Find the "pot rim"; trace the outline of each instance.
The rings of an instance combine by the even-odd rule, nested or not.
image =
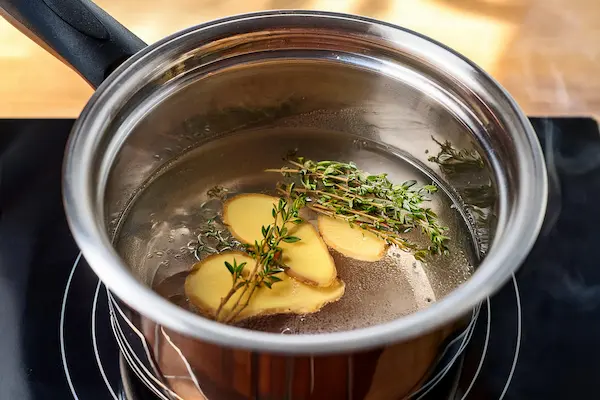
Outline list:
[[[544,219],[547,200],[547,177],[542,150],[531,124],[512,98],[496,81],[469,60],[440,43],[407,29],[388,23],[364,17],[338,13],[294,10],[249,13],[225,18],[192,27],[167,37],[140,51],[113,72],[92,96],[74,126],[66,149],[63,176],[63,196],[67,219],[74,237],[88,263],[104,284],[121,300],[130,307],[156,322],[186,335],[225,346],[280,353],[331,353],[366,349],[418,336],[459,318],[497,290],[512,276],[528,254],[536,240]],[[494,240],[487,255],[471,278],[428,308],[387,323],[349,331],[319,334],[284,335],[252,331],[222,324],[194,314],[169,302],[134,277],[113,247],[110,239],[104,228],[104,221],[97,211],[102,199],[95,195],[91,170],[95,154],[94,150],[105,122],[112,115],[110,106],[114,96],[125,96],[127,92],[129,72],[145,62],[151,60],[179,39],[188,34],[258,18],[286,18],[300,16],[316,19],[343,20],[370,24],[412,36],[417,42],[426,41],[482,74],[507,101],[517,123],[511,128],[520,132],[513,137],[520,168],[516,207],[507,222],[522,221],[519,229],[507,235],[505,228],[498,235],[502,240]]]

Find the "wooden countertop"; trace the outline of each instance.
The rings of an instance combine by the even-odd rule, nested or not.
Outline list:
[[[295,8],[328,10],[364,15],[384,20],[410,28],[440,41],[466,55],[493,75],[516,99],[529,115],[600,115],[600,5],[598,0],[248,0],[170,0],[96,0],[99,5],[148,43],[189,26],[228,15],[267,9]],[[0,117],[77,117],[93,90],[74,72],[47,53],[5,21],[0,19],[0,73],[4,78],[0,84]]]

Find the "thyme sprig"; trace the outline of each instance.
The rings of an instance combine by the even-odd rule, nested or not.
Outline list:
[[[276,275],[285,271],[286,267],[283,263],[283,249],[279,246],[283,243],[295,243],[301,239],[292,235],[291,225],[299,224],[303,222],[299,215],[300,209],[306,205],[306,197],[302,195],[295,195],[291,197],[295,186],[291,184],[286,187],[285,196],[280,198],[277,204],[272,209],[273,224],[261,227],[262,239],[252,244],[244,245],[246,251],[256,262],[248,274],[243,273],[246,263],[239,263],[234,259],[232,264],[226,262],[225,266],[232,276],[232,287],[226,296],[222,298],[220,305],[216,312],[215,318],[226,323],[234,321],[237,317],[248,305],[253,295],[257,289],[264,286],[270,289],[276,283],[282,280]],[[235,296],[233,304],[227,315],[222,315],[226,305]]]
[[[318,213],[347,221],[353,226],[357,226],[373,233],[387,242],[407,251],[411,251],[417,259],[422,260],[428,254],[445,254],[449,251],[447,245],[448,237],[443,234],[447,229],[439,224],[436,213],[429,208],[423,207],[423,202],[429,200],[429,195],[437,191],[437,186],[431,185],[417,186],[415,180],[407,181],[399,185],[389,181],[386,174],[372,175],[361,170],[352,162],[321,161],[317,162],[300,157],[296,159],[288,159],[289,166],[266,171],[282,173],[284,176],[297,178],[298,185],[291,188],[290,196],[302,196],[308,200],[307,207]],[[424,249],[400,236],[418,227],[430,239],[430,245]],[[278,190],[281,194],[286,193],[288,187],[280,182]]]

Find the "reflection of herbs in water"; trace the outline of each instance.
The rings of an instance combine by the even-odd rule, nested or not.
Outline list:
[[[283,250],[280,246],[281,242],[296,243],[300,238],[289,235],[286,223],[298,224],[304,221],[299,216],[300,209],[305,206],[316,213],[346,221],[351,225],[373,233],[388,244],[412,253],[416,259],[423,260],[426,255],[448,254],[447,237],[443,234],[447,229],[438,223],[436,214],[429,208],[424,208],[422,203],[430,199],[426,196],[438,190],[434,185],[416,186],[416,181],[408,181],[396,186],[388,180],[386,174],[372,175],[360,170],[352,163],[343,163],[332,161],[315,162],[299,158],[289,161],[292,167],[267,170],[282,173],[285,177],[297,178],[295,183],[278,183],[277,190],[282,197],[272,210],[273,223],[262,227],[262,240],[241,246],[256,262],[251,268],[246,267],[246,262],[238,263],[235,258],[224,265],[232,276],[232,286],[228,293],[222,298],[214,316],[216,320],[231,324],[247,306],[256,290],[261,287],[269,288],[282,280],[276,275],[286,270],[287,266],[281,263]],[[239,246],[229,234],[217,229],[212,218],[198,237],[197,243],[192,243],[190,247],[198,261],[202,258],[202,253],[211,254],[227,251]],[[417,228],[430,239],[430,245],[424,249],[400,236]],[[226,189],[219,186],[208,190],[209,197],[224,199],[227,193]],[[224,316],[225,307],[234,297],[234,303]]]
[[[485,255],[489,242],[489,234],[495,215],[493,209],[496,199],[496,192],[481,156],[475,149],[456,149],[450,141],[441,142],[432,137],[432,140],[441,148],[436,156],[429,157],[429,161],[438,164],[440,170],[457,191],[464,202],[464,207],[470,216],[477,234],[477,239],[480,245],[480,251]]]
[[[439,153],[435,156],[429,157],[429,161],[438,164],[441,170],[446,174],[450,174],[470,171],[475,170],[482,170],[484,166],[483,160],[477,151],[470,149],[464,149],[456,150],[449,141],[441,142],[432,137],[432,140],[439,145],[440,149]]]

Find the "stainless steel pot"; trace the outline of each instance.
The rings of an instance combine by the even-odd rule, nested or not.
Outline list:
[[[507,281],[526,257],[539,232],[546,208],[547,182],[543,157],[531,125],[512,98],[486,73],[460,55],[438,43],[403,28],[361,17],[321,12],[276,11],[236,16],[192,27],[144,48],[142,42],[88,1],[61,3],[41,0],[28,2],[9,1],[2,11],[12,22],[38,37],[83,74],[90,83],[99,86],[75,124],[66,153],[64,173],[64,202],[72,232],[90,266],[115,296],[112,303],[114,328],[121,346],[134,365],[145,365],[148,383],[166,397],[207,398],[321,398],[397,398],[409,395],[423,380],[441,342],[456,323]],[[425,309],[385,324],[356,330],[316,335],[279,335],[243,330],[202,318],[167,301],[150,288],[151,274],[136,267],[136,259],[116,250],[112,240],[120,219],[148,179],[181,155],[234,132],[252,128],[302,126],[322,132],[342,132],[411,158],[439,182],[464,210],[473,209],[461,185],[427,159],[436,148],[431,136],[477,152],[484,163],[478,178],[491,182],[489,195],[483,219],[465,211],[475,236],[480,260],[475,272],[464,284],[449,272],[441,278],[451,283],[439,289],[438,301]],[[424,360],[407,379],[389,379],[412,357]],[[220,174],[217,168],[199,179],[210,179]],[[131,55],[122,65],[110,72],[121,60]],[[332,373],[335,366],[345,372]]]

